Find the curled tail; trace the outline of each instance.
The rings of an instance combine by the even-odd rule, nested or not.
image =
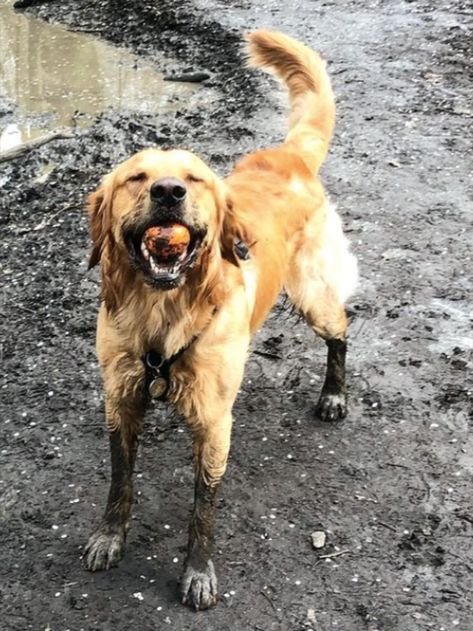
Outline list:
[[[271,73],[282,79],[288,88],[291,111],[289,122],[289,131],[285,143],[294,147],[301,153],[305,161],[313,172],[317,172],[327,153],[335,122],[335,102],[329,78],[325,68],[325,63],[317,53],[298,41],[281,33],[264,30],[259,30],[247,35],[249,61],[251,65],[265,68]]]

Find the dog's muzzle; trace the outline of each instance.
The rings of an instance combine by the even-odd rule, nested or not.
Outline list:
[[[166,177],[155,181],[151,186],[149,192],[149,203],[148,218],[141,225],[124,228],[124,238],[134,267],[142,271],[146,281],[159,289],[171,289],[180,285],[186,272],[194,265],[201,245],[206,235],[206,230],[192,226],[185,221],[188,193],[185,183],[174,177]]]

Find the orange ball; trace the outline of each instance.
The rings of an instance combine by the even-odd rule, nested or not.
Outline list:
[[[188,246],[191,238],[188,228],[180,224],[172,224],[167,226],[154,226],[146,230],[143,239],[146,248],[153,254],[161,258],[174,258],[184,253]]]

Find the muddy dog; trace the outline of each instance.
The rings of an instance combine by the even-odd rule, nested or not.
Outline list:
[[[289,91],[290,107],[289,132],[282,145],[247,155],[223,182],[200,159],[187,151],[147,149],[131,157],[103,179],[100,188],[90,196],[88,209],[93,246],[89,266],[101,264],[102,302],[98,318],[97,349],[106,395],[106,419],[111,447],[112,478],[105,514],[87,544],[82,558],[88,570],[105,570],[117,564],[123,553],[132,502],[132,476],[146,405],[151,395],[170,402],[186,420],[192,433],[195,476],[195,501],[190,522],[187,555],[181,587],[183,602],[196,609],[206,609],[217,601],[217,582],[212,557],[216,493],[226,467],[230,443],[233,405],[241,382],[252,334],[261,326],[283,288],[314,331],[325,340],[328,348],[326,374],[316,411],[323,420],[336,420],[346,415],[345,363],[347,322],[344,303],[356,284],[357,269],[335,209],[329,204],[317,173],[326,155],[335,120],[334,98],[325,65],[318,54],[284,34],[261,30],[248,35],[249,60],[254,65],[264,67],[284,81]]]

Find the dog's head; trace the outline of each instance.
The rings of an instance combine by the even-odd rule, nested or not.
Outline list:
[[[89,266],[93,266],[100,262],[113,267],[124,265],[139,272],[147,283],[160,290],[173,289],[183,284],[190,270],[205,258],[203,252],[217,252],[225,258],[234,259],[232,242],[227,242],[223,229],[227,204],[223,183],[199,158],[188,151],[148,149],[137,154],[118,166],[114,171],[105,177],[99,189],[90,195],[88,207],[93,246]],[[187,236],[177,249],[164,252],[158,248],[150,247],[149,233],[170,231],[176,223]],[[113,273],[113,268],[105,273]]]

